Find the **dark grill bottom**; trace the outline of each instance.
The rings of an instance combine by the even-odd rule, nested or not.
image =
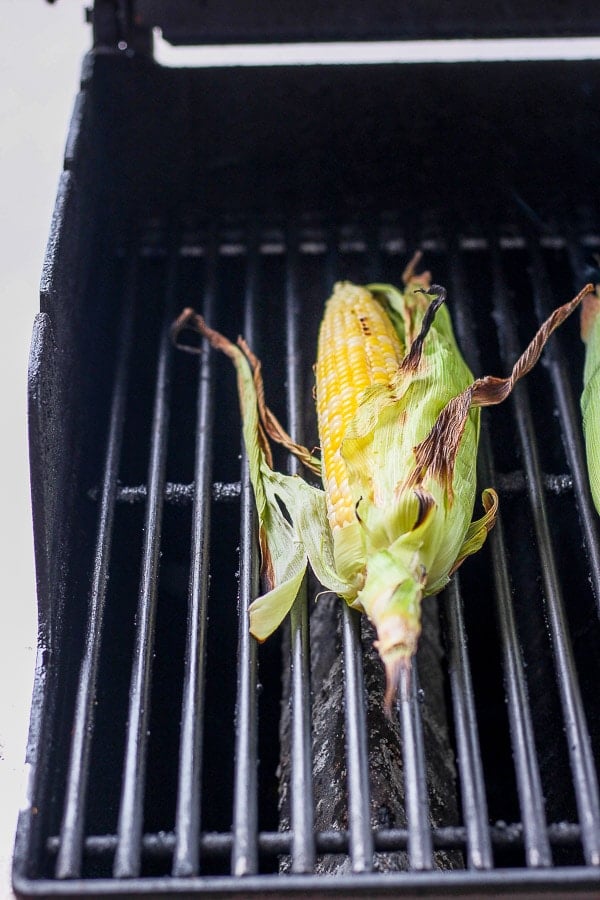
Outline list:
[[[600,889],[600,813],[596,772],[600,742],[600,657],[598,529],[585,478],[578,408],[583,352],[574,320],[552,339],[541,364],[504,406],[483,416],[479,479],[501,491],[501,521],[481,554],[469,560],[439,600],[445,655],[445,693],[458,774],[459,816],[449,826],[432,826],[421,716],[427,701],[413,678],[399,705],[406,790],[406,827],[371,828],[360,636],[356,617],[338,603],[345,668],[347,827],[314,833],[309,690],[309,626],[302,596],[292,615],[283,666],[291,665],[291,723],[290,828],[278,832],[278,726],[282,696],[280,635],[259,648],[247,633],[244,611],[259,585],[252,499],[241,443],[234,374],[227,361],[210,352],[196,359],[171,348],[167,326],[181,306],[192,305],[232,338],[242,331],[263,361],[268,400],[294,435],[316,444],[311,368],[322,307],[334,279],[399,281],[408,254],[420,245],[437,282],[445,284],[459,342],[475,374],[504,374],[547,310],[569,298],[581,286],[583,261],[600,246],[597,230],[531,236],[519,226],[451,237],[431,223],[426,233],[410,233],[391,214],[381,223],[284,228],[259,222],[172,225],[159,221],[144,224],[134,244],[99,259],[106,276],[94,288],[99,305],[119,291],[122,314],[110,401],[88,443],[105,447],[102,472],[90,471],[81,502],[83,538],[73,577],[77,605],[89,604],[89,621],[73,624],[58,672],[60,687],[47,763],[51,776],[26,872],[17,855],[17,886],[24,895],[125,894],[285,895],[310,890],[341,896],[425,895],[432,896],[532,895],[543,888],[555,897]],[[361,878],[310,876],[317,854],[339,854]],[[372,876],[373,852],[407,851],[410,872]],[[441,849],[460,851],[464,871],[430,872]],[[277,876],[282,857],[288,857],[292,874]]]

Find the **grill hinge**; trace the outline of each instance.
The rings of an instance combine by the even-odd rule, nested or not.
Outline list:
[[[86,18],[93,28],[93,45],[95,50],[107,50],[134,53],[140,55],[153,56],[153,34],[151,28],[139,25],[136,21],[131,0],[94,0],[93,6],[86,9]]]

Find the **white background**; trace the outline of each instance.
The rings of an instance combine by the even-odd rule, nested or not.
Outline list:
[[[39,305],[39,278],[72,104],[78,87],[80,60],[91,39],[91,29],[85,25],[82,0],[59,0],[53,7],[42,0],[0,0],[0,16],[3,34],[0,62],[0,397],[0,485],[0,898],[10,898],[10,862],[17,811],[24,795],[24,758],[35,654],[36,610],[26,431],[26,375],[32,321]]]

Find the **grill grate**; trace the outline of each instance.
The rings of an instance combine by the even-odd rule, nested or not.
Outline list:
[[[151,222],[134,246],[120,252],[127,263],[119,342],[101,483],[88,486],[88,502],[97,504],[95,538],[90,541],[89,617],[78,659],[79,677],[65,692],[64,734],[53,753],[54,783],[47,787],[42,847],[21,893],[64,895],[95,889],[99,893],[239,895],[254,892],[278,895],[314,888],[337,895],[408,895],[417,885],[431,896],[517,890],[598,890],[600,883],[600,809],[597,778],[600,714],[597,697],[600,566],[597,520],[586,483],[577,399],[582,352],[574,325],[551,340],[544,362],[502,409],[483,417],[479,480],[500,488],[502,517],[480,559],[468,562],[441,597],[448,695],[462,811],[453,824],[431,825],[428,763],[418,673],[401,687],[399,705],[406,797],[406,827],[372,827],[369,785],[369,740],[359,617],[339,601],[344,678],[348,826],[316,833],[312,773],[309,608],[310,585],[305,584],[291,614],[283,664],[290,670],[290,822],[279,831],[276,812],[277,720],[279,713],[278,638],[259,648],[247,632],[245,610],[259,588],[255,519],[247,462],[240,444],[232,371],[215,353],[204,353],[198,361],[172,349],[167,329],[177,309],[190,303],[229,335],[241,329],[263,358],[267,391],[294,439],[312,440],[309,374],[322,300],[334,278],[398,280],[408,247],[423,246],[437,281],[445,283],[459,341],[474,371],[506,372],[538,320],[571,293],[586,254],[598,244],[595,234],[534,236],[517,227],[447,239],[433,227],[421,235],[407,234],[391,215],[380,228],[299,226],[287,229],[271,224],[172,227]],[[362,877],[329,879],[312,874],[319,854],[347,855],[349,871]],[[374,870],[374,852],[407,851],[410,872],[382,875]],[[437,850],[459,850],[463,863],[460,871],[435,872]],[[291,874],[277,875],[280,858],[289,858]],[[545,742],[557,744],[548,763],[540,751]],[[68,766],[60,758],[60,741],[69,740]],[[237,615],[233,574],[239,548]],[[539,671],[552,676],[539,686]]]

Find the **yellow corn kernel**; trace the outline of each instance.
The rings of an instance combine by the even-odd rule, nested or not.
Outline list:
[[[404,355],[404,350],[388,314],[368,290],[347,282],[337,283],[332,296],[327,303],[319,335],[316,375],[316,392],[323,481],[326,490],[328,517],[332,531],[355,521],[355,499],[351,494],[345,464],[340,452],[340,446],[349,424],[355,414],[365,390],[375,384],[390,384],[396,376]]]

